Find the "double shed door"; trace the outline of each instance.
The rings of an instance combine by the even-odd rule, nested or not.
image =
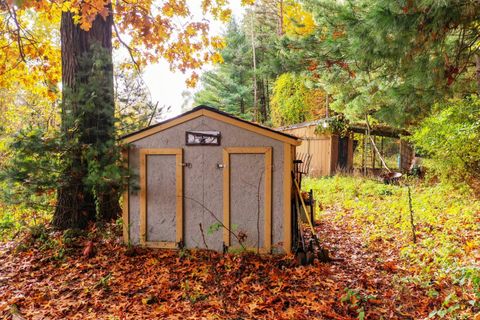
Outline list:
[[[184,245],[188,248],[198,247],[220,249],[222,245],[231,248],[241,247],[239,240],[244,247],[262,252],[271,252],[271,217],[272,151],[271,147],[244,147],[222,148],[223,152],[217,147],[196,147],[170,149],[141,149],[140,154],[140,193],[141,197],[140,238],[143,245],[154,247],[173,248]],[[213,225],[217,225],[216,232],[210,232]]]

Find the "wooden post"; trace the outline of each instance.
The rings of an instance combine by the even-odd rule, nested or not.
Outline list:
[[[362,145],[362,166],[363,174],[366,175],[366,158],[365,160],[366,154],[366,132],[363,136]]]
[[[376,156],[374,151],[372,147],[371,153],[372,151],[372,168],[375,169],[375,166]],[[376,136],[373,136],[373,143],[376,143]]]

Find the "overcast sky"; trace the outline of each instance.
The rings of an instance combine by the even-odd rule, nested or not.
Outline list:
[[[163,61],[160,63],[147,66],[143,76],[143,78],[150,90],[153,102],[156,103],[158,101],[160,106],[171,106],[171,111],[166,117],[171,117],[177,115],[181,112],[181,105],[183,101],[182,92],[188,89],[185,84],[187,76],[179,72],[171,73],[167,62]],[[231,8],[236,19],[240,19],[244,9],[240,6],[240,0],[231,0]],[[213,22],[210,27],[211,35],[221,34],[225,27],[225,26],[218,22]],[[191,7],[192,13],[197,17],[201,17],[200,0],[192,0],[191,3],[196,3],[196,6]],[[203,70],[207,69],[212,67],[206,66]]]

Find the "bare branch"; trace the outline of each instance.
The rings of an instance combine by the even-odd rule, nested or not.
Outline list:
[[[114,20],[112,18],[113,22],[113,27],[117,37],[120,43],[128,50],[130,57],[136,68],[138,72],[140,72],[140,68],[134,57],[133,50],[121,37],[116,24]]]

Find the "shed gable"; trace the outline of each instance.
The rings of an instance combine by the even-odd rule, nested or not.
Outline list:
[[[270,138],[297,146],[301,144],[301,140],[294,136],[271,129],[233,116],[210,107],[200,106],[175,118],[170,119],[155,125],[146,128],[122,137],[122,140],[126,143],[130,143],[152,135],[167,129],[197,118],[203,116],[223,122]]]

